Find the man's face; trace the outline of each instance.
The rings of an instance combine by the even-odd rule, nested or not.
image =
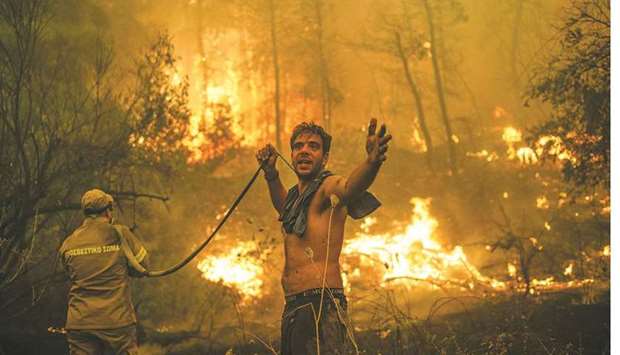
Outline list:
[[[323,152],[322,138],[318,134],[308,133],[301,133],[295,140],[293,143],[291,156],[294,167],[299,178],[303,180],[312,179],[316,177],[321,171],[327,161],[328,155]]]

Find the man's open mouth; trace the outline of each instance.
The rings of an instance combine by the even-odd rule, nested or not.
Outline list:
[[[297,166],[303,167],[307,167],[312,165],[312,160],[308,159],[299,159],[297,162]]]

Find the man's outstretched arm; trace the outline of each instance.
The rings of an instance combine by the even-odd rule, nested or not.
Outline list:
[[[366,144],[367,158],[358,166],[353,171],[347,179],[337,177],[331,186],[326,186],[326,191],[328,195],[335,194],[339,196],[344,204],[350,201],[369,188],[374,181],[382,164],[387,158],[388,143],[392,137],[390,134],[386,134],[386,127],[383,123],[377,133],[377,121],[373,118],[370,122],[368,129],[368,135]]]
[[[263,169],[265,178],[267,182],[272,203],[277,212],[281,215],[284,208],[284,204],[286,197],[286,191],[280,179],[278,171],[276,167],[277,154],[275,153],[275,149],[271,144],[267,144],[264,148],[260,149],[256,154],[257,160]]]

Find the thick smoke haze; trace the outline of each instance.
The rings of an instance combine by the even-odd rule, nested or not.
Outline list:
[[[259,0],[255,1],[183,0],[107,0],[103,1],[3,0],[0,6],[0,315],[0,354],[68,353],[62,329],[66,320],[68,281],[56,263],[59,244],[83,222],[79,204],[81,193],[96,186],[110,192],[117,199],[116,220],[133,228],[149,249],[152,270],[165,269],[187,256],[210,235],[258,168],[255,151],[271,142],[283,156],[276,164],[286,189],[297,183],[297,177],[282,159],[291,160],[290,136],[295,125],[308,120],[324,126],[334,137],[327,168],[346,177],[366,158],[365,145],[369,119],[377,118],[393,136],[387,159],[371,189],[383,206],[368,218],[347,221],[340,260],[354,336],[360,353],[406,354],[609,353],[610,222],[609,1],[599,0],[359,0]],[[170,277],[134,279],[132,288],[143,354],[278,354],[284,295],[280,280],[284,265],[283,234],[261,175],[223,227],[196,259]]]

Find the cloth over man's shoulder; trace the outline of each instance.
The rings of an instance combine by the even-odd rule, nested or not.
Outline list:
[[[330,171],[325,170],[315,179],[308,186],[300,196],[298,185],[294,185],[288,192],[284,204],[284,209],[279,219],[282,223],[285,230],[289,234],[293,233],[302,238],[307,226],[307,213],[312,198],[326,178],[333,175]],[[381,204],[377,198],[368,191],[365,191],[356,198],[347,204],[348,215],[355,219],[359,219],[364,217],[375,211]]]

